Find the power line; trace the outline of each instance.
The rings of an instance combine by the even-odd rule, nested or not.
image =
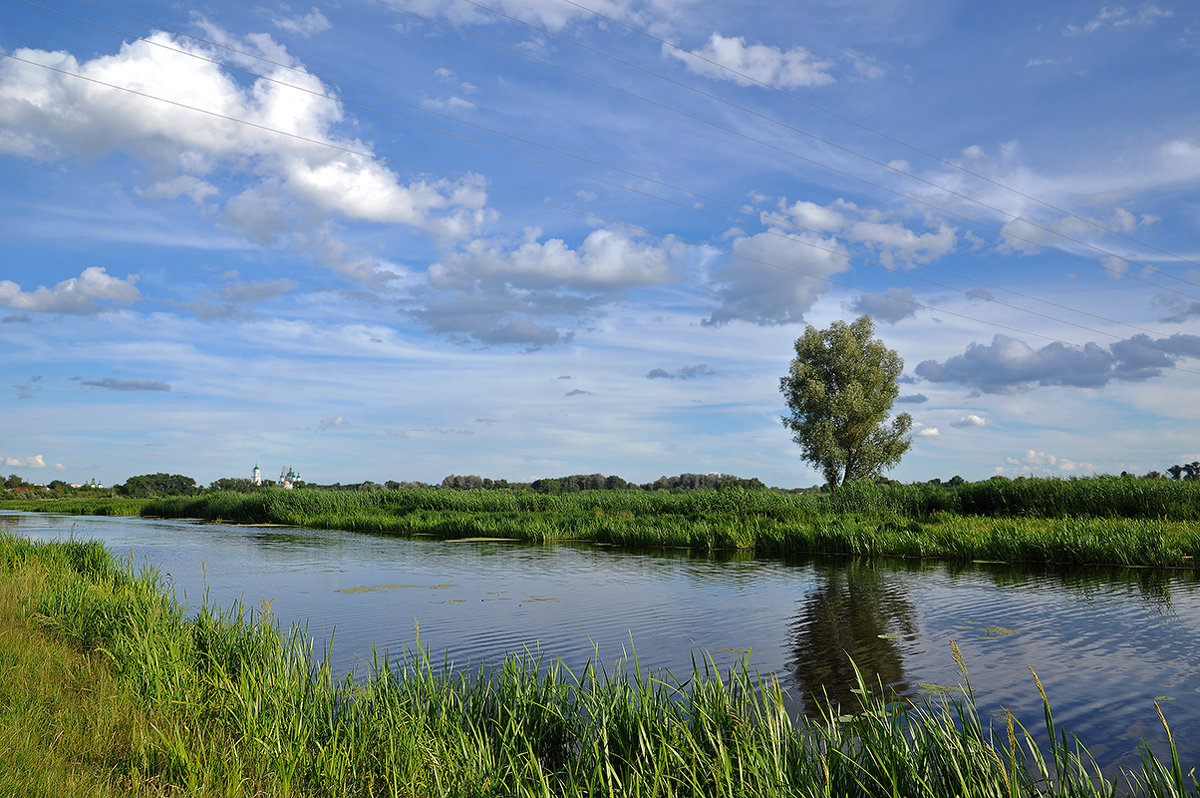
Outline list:
[[[882,161],[826,138],[817,135],[699,88],[662,74],[592,46],[503,12],[475,0],[460,0],[468,4],[541,33],[558,39],[595,54],[728,106],[866,161],[877,166],[926,185],[1009,218],[1014,221],[1020,221],[1043,231],[1109,256],[1127,260],[1131,259],[1038,223],[1011,213],[969,195],[914,174],[891,163]],[[1164,273],[1167,277],[1192,285],[1197,284],[1176,275]],[[394,8],[399,8],[384,0],[375,0],[381,4]],[[908,195],[899,194],[909,199],[916,200]],[[1070,212],[1059,210],[1068,215],[1074,217]],[[1151,269],[1147,264],[1138,264]]]
[[[462,178],[455,177],[392,159],[364,150],[310,137],[195,106],[37,62],[0,51],[0,55],[12,60],[122,92],[270,133],[364,158],[376,162],[424,173],[449,181],[506,195],[514,198],[631,229],[662,240],[675,240],[739,260],[762,265],[822,280],[826,283],[881,296],[885,294],[808,271],[720,249],[709,244],[657,233],[642,226],[522,195]],[[1071,346],[1079,346],[1055,337],[907,299],[890,297],[896,301],[1025,335]],[[1175,370],[1185,373],[1200,374],[1200,372],[1174,366]],[[793,239],[797,243],[808,244],[802,240]]]
[[[658,101],[588,75],[537,57],[463,29],[406,9],[383,0],[375,0],[380,4],[407,14],[416,18],[483,42],[522,58],[541,64],[656,106],[721,131],[760,145],[850,179],[930,208],[951,217],[959,219],[969,224],[993,231],[1012,240],[1025,242],[1036,247],[1046,247],[1066,257],[1110,273],[1109,267],[1083,256],[1055,246],[1029,239],[978,220],[941,207],[933,203],[888,187],[814,159],[806,157],[794,151],[764,141]],[[92,0],[77,0],[79,2],[180,35],[220,48],[304,74],[324,78],[318,75],[250,53],[232,48],[222,44],[160,26],[148,21],[109,8]],[[441,117],[482,129],[571,157],[580,158],[572,154],[517,137],[444,114],[435,114]],[[1127,260],[1121,256],[1103,249],[1009,214],[1013,220],[1022,221],[1085,247],[1121,260]],[[428,113],[433,112],[379,93],[359,88],[353,85],[330,80],[330,83],[359,91],[412,108]],[[1130,279],[1195,300],[1200,298],[1154,282],[1140,275],[1132,275],[1126,274],[1124,279]],[[727,101],[664,76],[658,76],[663,79],[722,102]],[[1200,285],[1168,273],[1155,270],[1156,272],[1176,281],[1200,287]],[[21,0],[27,4],[67,16],[61,12],[47,8],[29,0]],[[628,173],[615,167],[592,161],[607,168]],[[631,64],[635,68],[657,76],[657,74]],[[546,31],[548,35],[559,36],[552,32]],[[741,106],[728,103],[737,109]],[[534,26],[529,26],[534,29],[543,30]],[[584,45],[578,45],[587,49],[591,49]],[[563,39],[573,43],[571,39]],[[622,63],[621,59],[614,59]],[[868,156],[861,156],[869,160]]]
[[[840,176],[857,181],[975,225],[998,232],[1011,239],[1050,249],[1110,273],[1108,267],[1063,249],[1017,235],[898,190],[876,183],[854,174],[746,134],[662,102],[586,74],[508,46],[458,27],[383,0],[374,0],[380,4],[424,21],[491,45],[507,52],[620,93],[824,169]],[[614,56],[609,55],[556,33],[505,15],[500,12],[494,12],[520,24],[563,40],[679,86],[806,136],[812,135],[772,118]],[[991,206],[967,195],[957,194],[962,199],[1086,248],[1123,261],[1132,259]],[[947,193],[956,192],[900,170],[844,147],[825,142],[873,163],[920,181]],[[1200,288],[1199,283],[1141,264],[1169,279]],[[1168,291],[1174,290],[1135,276],[1131,278]]]
[[[830,109],[792,92],[784,90],[694,51],[687,50],[646,30],[585,6],[572,0],[559,0],[564,3],[643,36],[661,45],[722,70],[770,91],[800,103],[840,121],[863,130],[958,171],[971,176],[1075,220],[1083,222],[1101,231],[1115,235],[1140,246],[1146,247],[1183,263],[1200,268],[1200,263],[1129,235],[1122,231],[1108,227],[1093,219],[1079,215],[1007,184],[970,169],[955,161],[938,155]],[[462,0],[482,8],[487,8],[474,0]],[[839,146],[831,142],[824,142],[834,146]]]
[[[868,261],[849,252],[807,241],[798,241],[785,233],[762,225],[748,224],[743,220],[721,215],[639,189],[553,163],[379,110],[343,100],[310,88],[289,83],[223,62],[42,6],[29,0],[22,0],[28,4],[104,30],[130,37],[156,47],[305,93],[347,107],[355,108],[516,157],[606,185],[676,206],[686,211],[705,215],[734,224],[758,229],[766,234],[841,257],[850,262],[888,271],[893,271],[878,263]],[[1133,329],[1164,338],[1169,337],[1165,333],[1047,300],[925,264],[924,268],[963,279],[1053,307]],[[987,300],[1036,316],[1063,323],[1098,334],[1120,339],[1118,335],[993,298]],[[734,204],[642,175],[592,161],[603,166],[695,196],[739,210]],[[909,278],[943,289],[971,296],[967,290],[910,273]],[[762,213],[763,217],[822,236],[824,231],[798,224],[793,220]],[[585,161],[591,160],[564,151],[552,150]],[[294,67],[287,68],[308,75],[312,74]],[[528,140],[520,139],[536,146],[543,146]],[[273,64],[278,62],[260,59]],[[1166,349],[1149,344],[1153,348]]]

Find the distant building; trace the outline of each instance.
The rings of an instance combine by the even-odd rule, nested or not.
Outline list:
[[[293,467],[288,466],[286,470],[281,469],[281,474],[278,481],[279,486],[289,490],[294,488],[299,479],[299,474],[294,471]]]
[[[258,486],[262,484],[262,480],[261,471],[257,463],[252,470],[252,476],[251,480],[254,485]]]

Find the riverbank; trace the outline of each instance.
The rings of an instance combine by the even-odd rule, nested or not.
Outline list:
[[[0,508],[94,515],[118,514],[201,519],[212,523],[267,524],[449,539],[486,538],[547,542],[574,540],[636,548],[667,547],[706,550],[751,550],[763,554],[825,554],[899,557],[953,561],[992,560],[1017,563],[1195,568],[1200,564],[1200,482],[1111,477],[1066,480],[991,480],[954,486],[853,483],[832,494],[793,494],[736,487],[672,493],[632,490],[586,491],[556,495],[502,490],[458,490],[442,488],[358,491],[264,489],[248,493],[222,492],[147,500],[27,500],[0,503]]]
[[[934,704],[905,712],[899,700],[889,705],[865,693],[864,706],[829,712],[823,722],[793,722],[776,688],[743,672],[722,676],[702,667],[682,683],[662,674],[643,674],[634,662],[575,671],[513,655],[485,679],[477,673],[448,672],[420,651],[353,684],[323,669],[302,634],[281,634],[259,608],[220,612],[210,608],[189,619],[166,595],[152,571],[134,575],[95,543],[38,544],[0,535],[0,584],[22,597],[13,612],[21,627],[69,643],[75,652],[103,650],[117,690],[143,714],[131,726],[150,730],[123,747],[137,754],[103,759],[116,794],[162,794],[172,785],[189,794],[270,795],[866,795],[893,791],[906,795],[1105,795],[1111,787],[1065,743],[1042,753],[1020,725],[1001,726],[994,741],[967,697],[948,705]],[[1180,795],[1197,787],[1177,766],[1148,759],[1122,788],[1150,787],[1151,794]],[[61,748],[45,757],[52,763],[71,756]],[[69,709],[76,701],[67,691],[59,701]]]
[[[1200,483],[1102,478],[1084,480],[990,481],[947,490],[938,486],[851,484],[834,495],[747,491],[740,488],[669,493],[633,491],[587,491],[560,495],[439,489],[339,492],[323,490],[263,491],[248,494],[224,493],[153,500],[141,508],[144,515],[251,524],[266,523],[438,538],[508,538],[540,542],[579,540],[629,547],[672,547],[706,550],[751,550],[764,554],[826,554],[903,557],[957,561],[986,560],[1048,564],[1195,567],[1200,556]]]

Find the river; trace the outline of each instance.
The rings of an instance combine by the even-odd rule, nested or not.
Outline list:
[[[812,711],[814,695],[852,702],[850,656],[870,678],[912,697],[941,695],[962,683],[951,654],[951,639],[961,647],[980,711],[996,717],[1007,707],[1033,731],[1042,728],[1041,699],[1028,668],[1035,669],[1050,697],[1056,721],[1080,737],[1107,772],[1138,761],[1137,743],[1144,738],[1160,756],[1167,739],[1153,707],[1157,700],[1172,727],[1185,770],[1200,763],[1200,585],[1194,573],[1147,570],[1052,570],[999,565],[702,555],[679,551],[633,552],[588,545],[534,545],[482,540],[446,542],[333,531],[205,525],[187,521],[56,516],[0,512],[0,528],[32,539],[98,539],[119,555],[159,569],[180,602],[268,607],[283,628],[302,623],[322,651],[330,639],[334,672],[367,674],[373,654],[397,657],[419,639],[438,661],[444,654],[458,667],[486,666],[510,652],[533,651],[576,668],[592,658],[609,667],[633,647],[642,667],[683,677],[691,674],[693,657],[708,656],[723,671],[745,660],[750,668],[779,679],[798,712]]]

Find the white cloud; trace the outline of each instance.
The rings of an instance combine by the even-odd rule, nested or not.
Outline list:
[[[891,221],[887,213],[862,207],[841,198],[826,206],[803,200],[789,204],[784,198],[778,202],[779,214],[761,213],[763,225],[782,222],[780,214],[799,229],[826,234],[838,233],[846,241],[864,248],[876,256],[880,264],[888,268],[905,267],[929,263],[954,251],[957,243],[957,230],[943,222],[938,223],[937,229],[919,233],[901,222]]]
[[[839,231],[846,227],[849,223],[843,209],[853,210],[857,209],[841,201],[836,202],[829,206],[824,206],[802,200],[796,202],[791,205],[781,202],[781,208],[798,227],[821,233],[830,233]]]
[[[487,4],[506,15],[555,31],[560,30],[576,18],[592,16],[580,9],[559,0],[494,0]],[[441,17],[457,24],[493,24],[504,21],[501,17],[457,0],[413,0],[405,7],[420,15]],[[630,3],[623,0],[591,0],[586,6],[608,16],[620,18],[627,15]]]
[[[285,17],[276,17],[272,22],[281,30],[307,37],[329,30],[331,26],[328,20],[317,7],[313,7],[309,13],[303,16]]]
[[[1094,33],[1103,29],[1120,30],[1133,27],[1144,27],[1152,24],[1157,20],[1175,16],[1173,11],[1161,9],[1153,3],[1143,3],[1136,14],[1131,15],[1124,6],[1116,5],[1102,7],[1096,16],[1082,25],[1069,24],[1063,32],[1070,37]]]
[[[830,290],[829,278],[850,268],[848,258],[837,252],[836,240],[808,235],[791,235],[776,230],[734,240],[731,258],[713,274],[718,304],[704,324],[719,325],[736,320],[762,325],[798,323],[821,295]]]
[[[191,175],[178,175],[170,179],[159,181],[143,189],[135,187],[135,192],[141,196],[153,199],[171,199],[181,196],[186,196],[197,204],[202,204],[205,199],[219,193],[218,188],[203,180]]]
[[[232,194],[225,206],[225,221],[255,243],[268,244],[289,233],[305,242],[304,232],[334,217],[417,228],[447,243],[472,234],[496,217],[488,208],[483,178],[466,175],[467,186],[450,180],[404,182],[377,158],[370,144],[337,133],[344,114],[328,88],[316,77],[281,66],[245,86],[207,60],[224,57],[217,51],[159,31],[144,41],[125,42],[118,53],[80,62],[70,53],[18,48],[16,57],[226,117],[222,118],[110,88],[12,59],[0,61],[0,129],[10,132],[0,139],[0,150],[44,160],[67,158],[89,160],[120,152],[140,160],[154,180],[137,190],[148,199],[186,196],[199,203]],[[208,37],[288,65],[296,63],[284,48],[262,33],[238,41],[212,26],[205,27]],[[300,91],[272,80],[301,87]]]
[[[0,281],[0,304],[18,310],[61,313],[77,315],[91,315],[123,305],[128,305],[141,299],[141,295],[135,285],[139,275],[128,275],[123,279],[109,275],[103,267],[88,267],[77,277],[60,282],[52,288],[41,286],[31,292],[24,292],[17,283],[6,280]]]
[[[916,432],[916,435],[920,437],[940,437],[941,434],[939,429],[935,427],[924,427]]]
[[[803,46],[785,50],[761,44],[747,44],[744,37],[726,37],[714,32],[705,46],[688,54],[664,45],[663,54],[682,60],[688,70],[712,78],[733,81],[741,85],[763,84],[782,89],[826,85],[836,81],[829,71],[835,62],[816,58]]]
[[[956,230],[948,225],[942,224],[937,231],[919,234],[900,224],[863,221],[853,225],[846,234],[850,240],[867,246],[880,252],[880,262],[889,268],[928,263],[953,251],[956,243]]]
[[[990,422],[988,419],[975,414],[969,414],[952,423],[951,426],[958,428],[970,428],[987,426]]]
[[[319,426],[319,430],[325,430],[345,427],[348,423],[344,417],[340,416],[330,417],[321,419]]]
[[[602,229],[591,232],[578,249],[573,249],[560,239],[540,240],[541,229],[531,228],[525,231],[524,241],[510,249],[500,243],[484,239],[473,240],[462,249],[429,268],[429,281],[433,287],[445,290],[467,289],[479,280],[501,280],[508,284],[527,288],[562,286],[579,289],[608,289],[660,285],[675,281],[679,277],[673,264],[674,249],[670,243],[659,245],[636,241],[623,233]]]
[[[6,467],[45,468],[46,464],[42,454],[25,457],[16,457],[8,456],[1,458],[3,463]]]
[[[1006,466],[996,468],[997,473],[1041,473],[1046,474],[1055,473],[1085,471],[1096,471],[1096,466],[1090,463],[1061,457],[1047,452],[1029,449],[1020,457],[1009,457],[1005,459]]]

